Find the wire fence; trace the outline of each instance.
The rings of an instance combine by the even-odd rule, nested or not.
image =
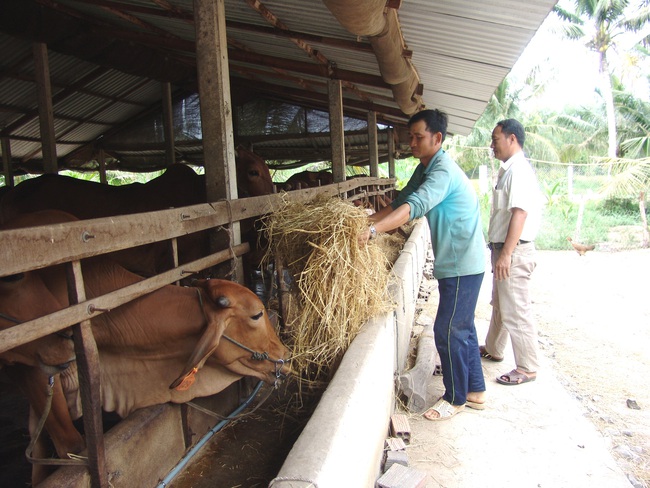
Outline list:
[[[604,190],[611,179],[611,167],[607,164],[571,164],[553,163],[531,160],[536,173],[545,201],[544,216],[541,229],[536,241],[538,249],[557,250],[569,250],[573,249],[568,237],[577,242],[595,246],[595,251],[618,251],[644,248],[648,248],[648,207],[644,198],[642,202],[638,195],[630,195],[623,198],[608,198]],[[498,165],[485,165],[478,168],[478,191],[480,196],[484,220],[489,219],[489,211],[492,195],[491,189],[496,184]],[[642,211],[646,216],[646,220],[642,220]]]

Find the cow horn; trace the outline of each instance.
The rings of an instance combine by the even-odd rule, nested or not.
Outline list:
[[[228,297],[224,295],[218,297],[215,301],[218,306],[222,308],[225,308],[230,307],[231,303]]]

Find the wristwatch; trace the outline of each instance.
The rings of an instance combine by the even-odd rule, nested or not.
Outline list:
[[[376,238],[377,234],[376,228],[375,228],[374,224],[371,224],[369,228],[369,240]]]

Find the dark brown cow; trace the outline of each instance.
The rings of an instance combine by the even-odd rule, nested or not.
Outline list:
[[[290,191],[305,188],[317,187],[333,183],[333,176],[331,172],[324,170],[316,172],[310,171],[305,171],[294,174],[290,177],[280,187],[285,191]]]
[[[0,202],[0,223],[5,222],[16,216],[40,210],[53,209],[64,211],[80,219],[98,218],[175,208],[207,202],[205,176],[199,175],[187,165],[177,164],[171,166],[160,176],[144,184],[136,183],[119,186],[107,185],[60,175],[47,174],[23,182],[7,192]],[[113,257],[128,269],[144,276],[149,276],[171,268],[174,263],[169,242],[161,242],[115,253]],[[268,167],[262,158],[243,148],[238,148],[236,162],[239,191],[248,196],[258,196],[273,193],[273,184]],[[178,238],[179,263],[183,264],[209,254],[209,243],[206,233],[196,233]]]
[[[273,384],[279,374],[289,374],[289,368],[282,362],[288,352],[278,338],[264,306],[254,293],[240,285],[226,280],[201,280],[194,288],[169,285],[92,319],[92,330],[98,346],[101,370],[101,393],[103,408],[124,417],[135,409],[165,402],[184,403],[196,397],[211,395],[218,392],[246,374]],[[0,320],[0,327],[7,328],[15,321],[24,322],[69,306],[65,271],[61,265],[32,271],[0,283],[0,312],[12,320]],[[78,451],[80,436],[71,431],[71,420],[81,416],[75,362],[60,374],[62,389],[54,392],[52,409],[46,427],[52,437],[59,456]],[[10,350],[0,356],[5,361],[18,362],[31,366],[20,373],[34,416],[40,416],[45,400],[45,374],[35,366],[53,362],[42,358],[51,357],[68,362],[69,356],[59,353],[62,347],[49,336],[48,341],[22,359]],[[129,272],[104,255],[82,262],[86,294],[89,299],[140,281],[141,277]],[[18,218],[3,228],[21,227],[75,219],[58,211],[44,211]],[[222,338],[224,334],[255,352],[267,352],[269,359],[254,359],[250,352]]]
[[[203,178],[187,165],[177,164],[171,166],[160,176],[146,183],[136,183],[118,186],[104,184],[56,174],[46,174],[22,182],[2,198],[0,209],[0,217],[4,223],[16,216],[45,209],[58,209],[72,214],[81,219],[87,219],[130,214],[191,205],[205,202],[205,183]]]
[[[41,210],[52,209],[60,210],[73,215],[79,219],[89,219],[153,211],[202,203],[206,202],[204,178],[196,174],[188,165],[178,164],[171,166],[160,176],[144,184],[136,183],[119,186],[108,185],[56,174],[47,174],[22,182],[4,196],[0,204],[0,221],[6,222],[17,216]],[[114,253],[113,257],[130,270],[145,276],[149,276],[171,268],[174,263],[169,242],[160,242]],[[192,234],[178,239],[179,255],[179,262],[184,263],[195,260],[208,253],[208,246],[205,237],[198,234]]]

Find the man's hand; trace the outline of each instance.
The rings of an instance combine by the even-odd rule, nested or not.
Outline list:
[[[370,230],[368,227],[365,231],[361,232],[358,236],[358,242],[359,246],[361,246],[366,245],[368,241],[370,238]]]
[[[499,281],[509,278],[510,273],[511,261],[511,254],[506,252],[502,250],[499,255],[495,263],[493,271],[495,279]]]

